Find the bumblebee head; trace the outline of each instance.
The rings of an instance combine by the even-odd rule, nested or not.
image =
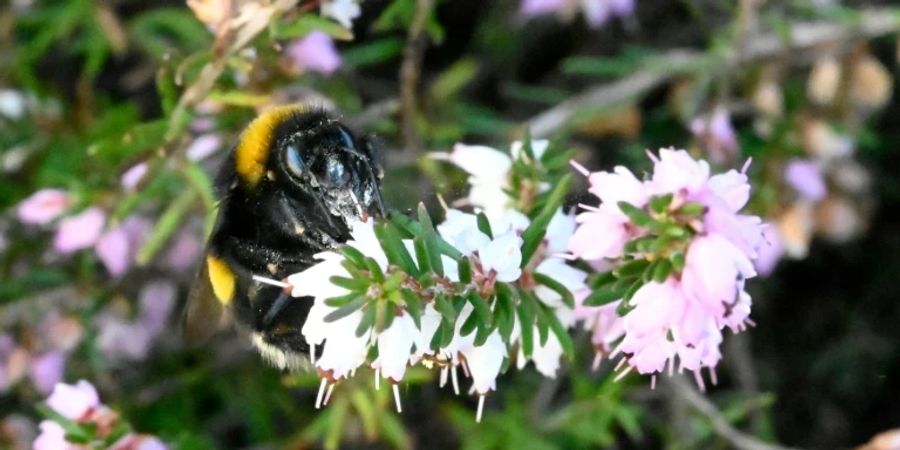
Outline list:
[[[367,139],[358,139],[342,124],[323,115],[307,114],[286,124],[287,131],[275,147],[277,161],[276,165],[281,176],[276,175],[286,190],[300,191],[312,195],[323,202],[331,215],[347,219],[353,218],[365,221],[372,214],[385,215],[380,190],[380,182],[383,174],[373,154],[372,143]]]
[[[377,160],[374,146],[370,139],[357,137],[341,123],[319,110],[307,111],[297,107],[282,107],[265,113],[248,125],[234,154],[235,171],[247,190],[258,193],[277,192],[296,200],[314,204],[315,208],[323,214],[326,222],[331,223],[334,215],[346,224],[356,220],[364,220],[371,215],[385,215],[380,186],[383,173]]]

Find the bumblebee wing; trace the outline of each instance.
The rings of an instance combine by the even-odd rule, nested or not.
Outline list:
[[[183,336],[189,345],[199,344],[207,340],[216,332],[224,311],[224,303],[217,298],[210,275],[208,259],[202,262],[201,267],[190,291],[184,313],[182,327]]]

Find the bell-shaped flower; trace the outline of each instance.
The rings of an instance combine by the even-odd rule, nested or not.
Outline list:
[[[51,394],[46,401],[47,405],[65,418],[76,421],[82,419],[94,409],[100,406],[99,396],[94,386],[84,380],[79,380],[76,384],[70,385],[63,383],[56,384]]]
[[[71,195],[65,191],[57,189],[43,189],[34,193],[20,203],[17,208],[17,215],[19,220],[24,224],[43,225],[47,224],[55,219],[65,212],[71,206],[72,200]]]

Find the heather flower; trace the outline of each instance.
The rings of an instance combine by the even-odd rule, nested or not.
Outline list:
[[[584,15],[585,19],[590,26],[597,27],[604,25],[611,19],[616,17],[623,18],[634,14],[634,0],[523,0],[519,10],[522,15],[529,18],[550,13],[554,13],[565,19],[571,18],[580,10]]]
[[[61,351],[52,351],[40,355],[34,356],[31,361],[30,370],[30,377],[35,388],[41,393],[45,394],[50,392],[56,384],[62,381],[65,367],[65,354]]]
[[[722,107],[717,107],[708,116],[698,117],[691,121],[689,129],[700,142],[713,161],[722,164],[733,160],[738,156],[739,146],[736,133],[732,125],[728,111]]]
[[[125,171],[120,178],[120,182],[126,191],[134,192],[135,191],[139,183],[143,180],[146,175],[148,170],[148,166],[146,162],[143,162],[136,164]]]
[[[332,18],[343,26],[348,29],[352,28],[352,21],[356,18],[360,16],[361,12],[360,6],[356,0],[323,0],[320,7],[320,11],[321,15]]]
[[[133,262],[138,250],[146,235],[148,235],[151,227],[150,223],[144,219],[136,216],[130,216],[120,225],[104,232],[97,240],[94,251],[112,276],[121,276],[129,269]]]
[[[763,241],[757,251],[757,258],[753,261],[758,274],[763,277],[767,277],[772,273],[784,254],[780,233],[777,227],[768,223],[762,230]]]
[[[192,161],[201,161],[218,150],[222,143],[221,137],[217,134],[213,133],[207,133],[196,137],[187,148],[185,151],[187,158]],[[199,126],[207,126],[201,122]],[[201,119],[195,120],[195,124],[201,120]]]
[[[62,214],[71,206],[72,200],[71,195],[66,191],[55,189],[43,189],[34,193],[18,205],[17,214],[20,221],[26,224],[45,225],[57,218]]]
[[[62,426],[55,422],[48,420],[43,420],[39,425],[40,433],[34,441],[32,445],[32,450],[77,450],[78,447],[68,442],[65,438],[65,431]]]
[[[789,162],[784,172],[784,178],[787,183],[805,199],[814,202],[821,200],[827,195],[827,189],[822,172],[814,161],[795,159]]]
[[[79,380],[76,384],[70,385],[63,383],[57,383],[54,387],[51,394],[46,401],[47,405],[58,413],[67,418],[74,421],[82,420],[91,413],[91,411],[100,406],[99,396],[94,386],[84,380]]]
[[[470,186],[470,190],[467,199],[468,204],[482,210],[488,217],[492,218],[505,216],[513,206],[515,199],[506,192],[510,189],[513,161],[525,159],[522,141],[516,141],[511,146],[509,155],[490,147],[479,145],[469,145],[457,143],[449,153],[432,153],[433,158],[451,162],[469,174],[468,182]],[[533,155],[539,160],[546,151],[549,145],[549,141],[543,140],[533,140],[531,144]],[[537,193],[546,191],[550,187],[545,182],[537,186]],[[539,166],[539,161],[530,161]]]
[[[66,425],[76,427],[80,438],[90,442],[99,441],[109,442],[118,431],[128,428],[127,424],[121,426],[119,415],[102,404],[95,388],[87,381],[81,380],[74,385],[57,383],[46,403],[48,407],[74,423]],[[93,445],[74,444],[67,440],[67,431],[59,424],[50,420],[43,420],[40,425],[40,435],[33,441],[33,448],[53,450],[65,449],[72,450],[94,448]],[[163,450],[167,448],[159,439],[153,436],[127,432],[107,448],[111,450]]]
[[[330,74],[337,70],[342,64],[342,60],[340,55],[335,48],[334,42],[330,36],[323,32],[319,31],[314,31],[305,37],[294,41],[287,46],[285,52],[295,67],[299,70],[308,70],[318,72],[324,74]]]
[[[71,253],[94,245],[100,236],[106,219],[106,214],[102,209],[95,207],[91,207],[76,215],[64,218],[60,223],[54,239],[54,246],[59,253]]]
[[[702,387],[701,369],[715,367],[721,357],[719,350],[724,326],[738,333],[749,323],[751,298],[744,290],[744,281],[757,275],[753,263],[764,240],[764,227],[759,218],[738,213],[750,199],[746,174],[734,170],[713,176],[706,161],[694,159],[684,150],[662,149],[655,158],[653,172],[648,180],[640,182],[625,169],[617,168],[615,173],[604,172],[589,174],[590,191],[601,200],[599,206],[585,206],[587,211],[579,215],[579,226],[569,242],[570,253],[587,260],[613,259],[641,271],[627,276],[623,265],[622,272],[610,272],[615,279],[628,280],[632,286],[619,301],[597,308],[582,304],[575,312],[594,333],[593,339],[599,356],[621,354],[628,368],[621,375],[635,368],[641,374],[658,374],[677,359],[681,370],[693,371]],[[649,280],[639,278],[642,271],[652,274]],[[611,350],[611,346],[621,334],[622,340]],[[613,308],[617,309],[621,318],[612,317]]]
[[[28,98],[21,92],[9,89],[0,89],[0,115],[12,120],[17,120],[23,117],[28,107]]]

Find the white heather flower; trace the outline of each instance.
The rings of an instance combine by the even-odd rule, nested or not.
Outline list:
[[[461,352],[465,358],[468,369],[473,381],[473,389],[480,394],[485,394],[490,391],[496,389],[496,379],[500,372],[504,359],[507,354],[507,349],[498,331],[495,331],[490,334],[485,343],[481,346],[473,346],[462,349]]]
[[[360,6],[356,0],[324,0],[321,4],[320,11],[321,15],[332,18],[346,28],[352,28],[352,21],[356,18],[360,16],[361,12]]]
[[[417,345],[417,350],[421,351],[420,345],[425,341],[419,337],[423,334],[416,326],[409,313],[404,312],[396,316],[389,327],[381,332],[377,337],[378,357],[373,363],[373,367],[380,370],[381,376],[396,381],[402,380],[409,362],[413,345]]]
[[[517,280],[521,275],[522,271],[520,267],[522,259],[521,251],[522,239],[513,232],[509,232],[501,236],[497,237],[478,252],[485,272],[491,272],[496,273],[496,280],[504,282],[512,282]]]
[[[512,199],[505,190],[509,188],[509,184],[513,161],[527,158],[522,148],[523,142],[517,141],[512,144],[509,154],[490,147],[478,145],[469,145],[457,143],[449,153],[433,153],[432,157],[452,162],[470,175],[468,181],[470,185],[470,191],[467,197],[468,203],[474,207],[483,209],[488,217],[501,216],[507,213],[510,209]],[[539,160],[549,146],[549,141],[543,140],[535,140],[531,142],[533,155]],[[550,186],[546,183],[542,183],[538,188],[539,192],[545,192]]]

